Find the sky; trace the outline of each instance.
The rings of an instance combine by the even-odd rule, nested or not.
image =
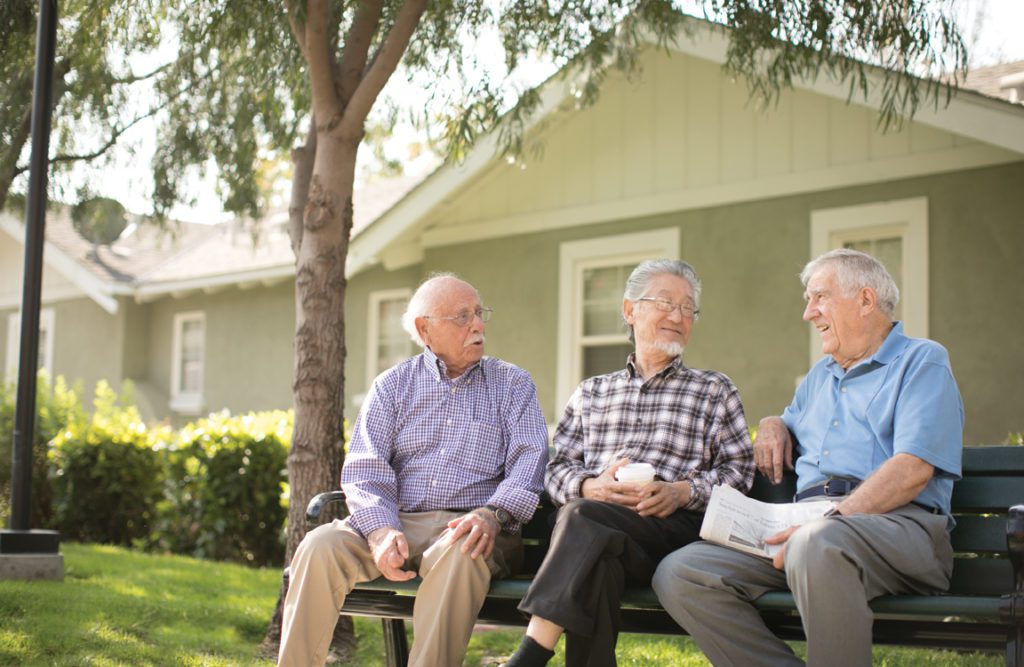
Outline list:
[[[1024,0],[952,0],[959,14],[964,37],[970,47],[972,67],[1024,59]],[[125,138],[134,145],[134,151],[119,150],[109,167],[99,170],[82,170],[83,174],[73,178],[88,182],[95,193],[112,197],[121,201],[131,212],[147,213],[152,211],[148,196],[152,183],[147,164],[155,143],[153,124],[140,124]],[[191,205],[178,205],[171,213],[172,217],[184,221],[206,223],[220,222],[230,217],[222,209],[214,175],[208,172],[204,177],[197,174],[190,183],[190,194],[195,200]],[[401,159],[403,146],[418,139],[407,129],[396,138],[392,151]],[[287,195],[287,187],[282,187],[274,202],[283,204]]]

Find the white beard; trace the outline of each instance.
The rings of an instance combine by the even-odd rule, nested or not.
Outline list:
[[[684,353],[685,347],[680,343],[673,342],[669,343],[658,341],[653,346],[660,351],[673,357],[679,357]]]

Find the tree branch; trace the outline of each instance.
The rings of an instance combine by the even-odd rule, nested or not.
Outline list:
[[[366,66],[368,52],[379,25],[382,11],[382,0],[368,0],[360,4],[346,37],[344,49],[338,68],[339,95],[343,104],[347,104],[359,84]]]
[[[305,145],[292,150],[293,174],[289,207],[289,236],[292,249],[297,261],[301,246],[304,229],[304,212],[309,196],[309,192],[315,160],[317,144],[316,118],[311,113],[310,120],[310,125]]]
[[[307,61],[309,59],[306,48],[305,26],[297,18],[293,0],[285,0],[286,13],[292,33],[295,38],[300,50]]]
[[[331,0],[308,0],[304,31],[306,42],[305,55],[309,72],[309,78],[313,101],[313,111],[318,123],[323,125],[329,130],[339,123],[342,111],[334,85],[334,68],[329,28],[331,13]]]
[[[412,36],[419,24],[428,0],[409,0],[403,4],[396,17],[395,22],[381,46],[374,55],[370,66],[345,109],[341,131],[344,136],[357,140],[362,134],[364,122],[379,94],[396,68],[407,48]]]

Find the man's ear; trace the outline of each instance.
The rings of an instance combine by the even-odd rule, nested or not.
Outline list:
[[[428,333],[429,328],[428,327],[426,318],[422,317],[417,317],[414,321],[415,327],[421,339],[429,346]]]
[[[877,295],[873,289],[869,287],[862,287],[858,294],[858,304],[862,313],[866,315],[875,310],[877,310],[878,302]]]
[[[623,318],[629,326],[633,326],[634,322],[634,302],[624,298],[622,308]]]

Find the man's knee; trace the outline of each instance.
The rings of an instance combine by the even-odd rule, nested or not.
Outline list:
[[[850,528],[840,521],[826,519],[813,521],[803,525],[790,537],[786,544],[786,569],[788,574],[791,569],[806,573],[820,572],[826,574],[843,561],[848,559],[842,546]]]
[[[656,569],[652,579],[652,586],[659,599],[664,601],[675,597],[687,595],[690,590],[701,587],[701,581],[707,576],[699,563],[699,545],[692,545],[672,552],[661,561]]]

